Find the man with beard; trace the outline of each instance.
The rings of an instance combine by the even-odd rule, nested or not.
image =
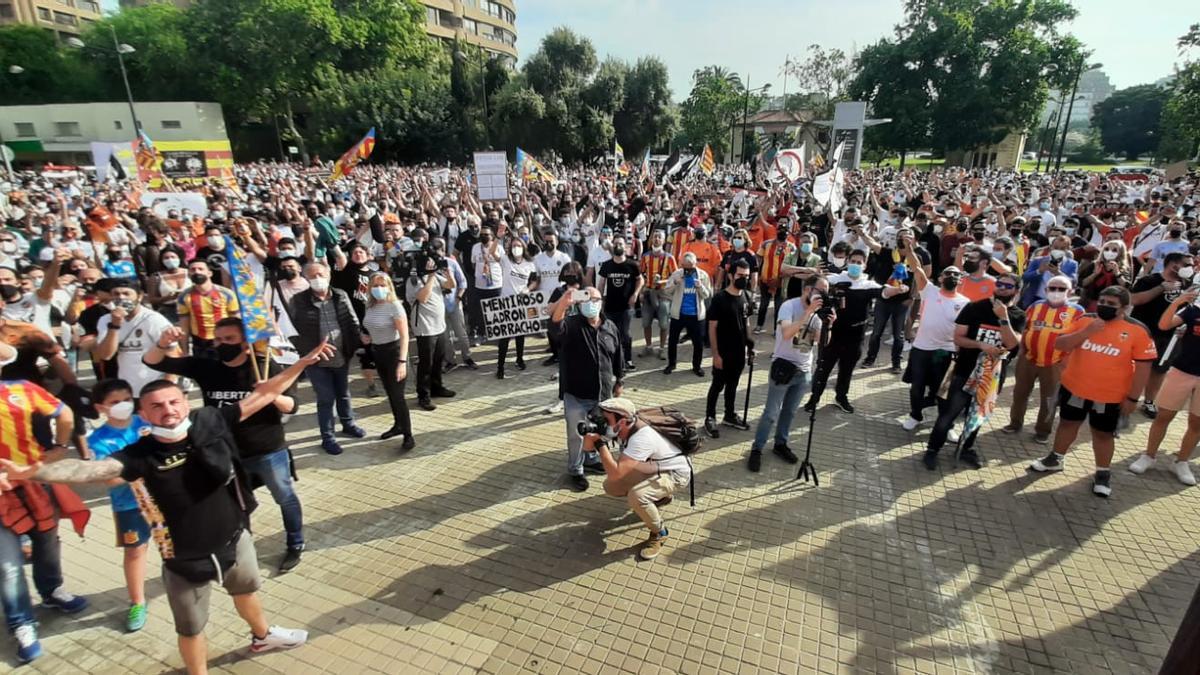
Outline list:
[[[1018,296],[1019,280],[1014,274],[1002,274],[995,280],[994,297],[980,299],[970,303],[959,312],[955,320],[954,344],[959,348],[949,384],[947,398],[942,406],[929,438],[923,461],[927,469],[932,470],[937,467],[937,455],[946,442],[949,431],[967,407],[978,400],[977,391],[980,381],[987,383],[998,371],[993,369],[990,376],[985,370],[991,366],[997,366],[1006,352],[1018,347],[1025,322],[1025,313],[1013,305]],[[982,458],[973,447],[978,432],[978,427],[962,437],[962,448],[959,458],[975,469],[982,468]],[[989,360],[980,360],[984,354]]]

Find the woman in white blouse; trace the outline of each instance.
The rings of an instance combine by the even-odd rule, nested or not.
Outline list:
[[[393,415],[393,426],[380,437],[385,440],[400,435],[404,436],[402,450],[409,450],[415,447],[409,410],[405,398],[405,384],[408,372],[409,327],[406,312],[397,297],[391,280],[386,273],[378,272],[370,277],[369,297],[362,323],[363,329],[368,333],[365,342],[372,344],[379,377],[384,387]]]

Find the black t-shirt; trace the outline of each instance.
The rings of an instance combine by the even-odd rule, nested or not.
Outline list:
[[[332,273],[331,286],[341,290],[348,295],[355,312],[361,322],[364,315],[369,295],[370,276],[379,268],[373,262],[361,265],[352,262],[348,262],[345,267]]]
[[[167,357],[153,367],[163,373],[174,374],[192,379],[201,387],[204,406],[221,409],[236,408],[238,403],[253,391],[255,380],[249,360],[238,367],[230,367],[215,359],[192,356],[187,357]],[[285,433],[280,412],[272,403],[242,421],[231,423],[231,432],[241,457],[246,458],[268,454],[286,447]],[[269,375],[273,376],[282,370],[273,360],[270,365]],[[291,395],[295,386],[286,394]]]
[[[967,326],[966,338],[991,345],[1003,346],[1000,322],[993,309],[993,299],[987,298],[967,304],[959,313],[955,321],[957,325]],[[980,349],[959,348],[954,368],[954,375],[960,377],[969,377],[976,366],[980,353]],[[1025,312],[1014,306],[1010,306],[1007,311],[1012,330],[1018,335],[1022,333],[1025,323]]]
[[[78,324],[82,329],[85,336],[98,337],[98,321],[104,316],[110,313],[109,308],[98,302],[80,312],[78,319]],[[117,356],[101,363],[101,370],[97,376],[106,379],[119,377]],[[96,360],[92,357],[94,365]]]
[[[900,253],[900,260],[897,264],[893,248],[883,248],[877,253],[872,255],[868,263],[869,274],[873,281],[883,286],[901,284],[909,286],[909,292],[905,294],[897,294],[888,298],[880,298],[880,302],[893,303],[902,303],[911,298],[916,291],[916,284],[911,270],[904,255]],[[932,261],[930,253],[923,247],[919,245],[915,249],[915,253],[922,266],[931,265]],[[893,276],[896,272],[898,264],[904,264],[904,272],[905,278],[901,280],[891,281]]]
[[[464,271],[464,274],[470,283],[474,284],[474,263],[471,258],[471,252],[474,244],[479,243],[479,235],[468,229],[460,233],[455,240],[455,251],[456,257]]]
[[[121,478],[130,482],[141,479],[163,515],[178,560],[204,558],[223,548],[244,525],[245,517],[230,482],[233,470],[232,459],[232,439],[228,439],[228,449],[220,443],[200,447],[193,442],[196,427],[200,425],[218,429],[225,426],[225,433],[239,421],[240,409],[230,406],[222,408],[203,408],[190,414],[193,427],[187,439],[174,443],[165,443],[147,435],[111,456],[122,464]]]
[[[747,341],[747,325],[746,316],[747,302],[745,292],[735,296],[723,288],[713,296],[706,320],[716,322],[717,350],[724,360],[744,361]]]
[[[1172,365],[1185,373],[1196,376],[1200,376],[1200,308],[1193,304],[1189,304],[1179,311],[1178,315],[1183,321],[1184,328],[1178,345],[1175,349]]]
[[[1146,325],[1152,336],[1161,338],[1173,332],[1159,330],[1158,325],[1159,320],[1170,304],[1174,300],[1186,289],[1186,284],[1181,283],[1179,288],[1173,291],[1165,291],[1148,302],[1134,306],[1130,316]],[[1155,273],[1143,277],[1134,283],[1131,292],[1135,294],[1152,289],[1163,284],[1164,278],[1161,273]]]
[[[604,305],[604,311],[613,314],[629,309],[629,301],[635,289],[640,272],[638,263],[627,256],[625,260],[619,263],[611,259],[601,264],[598,271],[599,275],[605,278]]]

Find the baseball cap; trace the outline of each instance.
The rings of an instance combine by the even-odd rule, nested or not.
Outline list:
[[[623,397],[613,397],[599,403],[598,406],[602,411],[609,412],[631,418],[636,416],[637,407],[630,399]]]

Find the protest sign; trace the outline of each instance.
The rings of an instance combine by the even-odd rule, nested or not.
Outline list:
[[[490,340],[525,335],[535,334],[543,330],[543,322],[549,315],[548,294],[541,291],[535,291],[530,293],[485,299],[481,301],[486,331],[486,338]]]
[[[203,217],[208,215],[208,207],[206,199],[203,194],[192,192],[169,192],[147,191],[140,195],[141,205],[150,207],[159,218],[166,218],[170,209],[189,209],[194,215]]]
[[[474,156],[475,174],[475,182],[478,198],[483,201],[508,199],[507,159],[505,152],[475,152]]]

